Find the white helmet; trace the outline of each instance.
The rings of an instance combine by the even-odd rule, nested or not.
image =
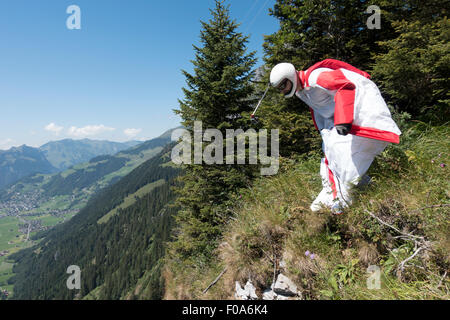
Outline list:
[[[285,95],[286,99],[292,97],[296,91],[298,83],[298,78],[297,73],[294,66],[290,63],[279,63],[271,70],[270,77],[270,84],[274,87],[278,86],[286,79],[292,82],[292,89],[289,93]]]

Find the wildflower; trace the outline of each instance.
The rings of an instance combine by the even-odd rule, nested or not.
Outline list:
[[[446,165],[443,163],[441,163],[440,166],[442,168],[444,168]]]
[[[308,249],[305,253],[305,256],[309,256],[310,255],[310,251]]]
[[[315,256],[315,254],[313,253],[309,256],[311,260],[314,260]]]

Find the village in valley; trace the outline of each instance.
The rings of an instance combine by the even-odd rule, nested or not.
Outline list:
[[[33,240],[32,236],[38,232],[47,230],[69,219],[79,212],[79,208],[70,208],[70,206],[58,206],[61,202],[62,197],[43,197],[41,193],[35,190],[28,192],[15,192],[9,195],[7,199],[0,200],[0,300],[4,300],[11,297],[12,284],[9,280],[13,274],[12,271],[13,264],[9,259],[10,255],[22,249],[36,244],[38,240]]]

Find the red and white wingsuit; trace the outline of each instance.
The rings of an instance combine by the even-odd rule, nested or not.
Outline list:
[[[345,207],[352,203],[351,192],[351,187],[358,184],[369,168],[375,157],[383,151],[389,142],[398,144],[401,132],[392,118],[389,110],[377,87],[370,79],[370,75],[346,63],[331,58],[317,63],[305,71],[298,71],[298,75],[302,88],[296,92],[296,96],[306,103],[310,108],[313,120],[323,139],[323,149],[325,156],[321,162],[320,172],[322,179],[323,189],[311,205],[311,210],[316,211],[324,204],[335,212],[340,212],[340,208]],[[335,126],[339,124],[352,124],[349,134],[344,136],[337,133]]]

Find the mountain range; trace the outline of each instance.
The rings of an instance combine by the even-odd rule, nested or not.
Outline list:
[[[48,160],[45,155],[41,150],[24,145],[19,147],[14,147],[6,151],[0,151],[0,189],[20,179],[21,178],[37,172],[46,173],[52,173],[58,171]]]
[[[100,155],[111,155],[142,143],[138,141],[131,141],[122,143],[87,139],[79,140],[66,139],[58,141],[53,141],[45,144],[38,148],[31,147],[24,145],[17,147],[12,147],[10,150],[0,151],[0,189],[12,184],[22,178],[36,173],[47,174],[53,173],[65,170],[74,165],[88,161],[93,158]]]
[[[144,142],[112,155],[105,154],[96,156],[88,161],[76,164],[63,171],[48,173],[37,173],[28,175],[5,188],[0,194],[0,210],[9,214],[25,216],[48,213],[65,212],[69,210],[78,210],[82,208],[93,194],[119,180],[141,164],[157,154],[171,141],[171,132],[175,129],[171,129],[156,138]]]
[[[95,140],[85,139],[81,140],[63,139],[65,140],[53,141],[45,144],[38,148],[43,152],[50,163],[56,168],[62,171],[76,164],[88,161],[93,158],[100,155],[112,155],[141,143],[140,141],[130,141],[121,143],[102,140]]]

